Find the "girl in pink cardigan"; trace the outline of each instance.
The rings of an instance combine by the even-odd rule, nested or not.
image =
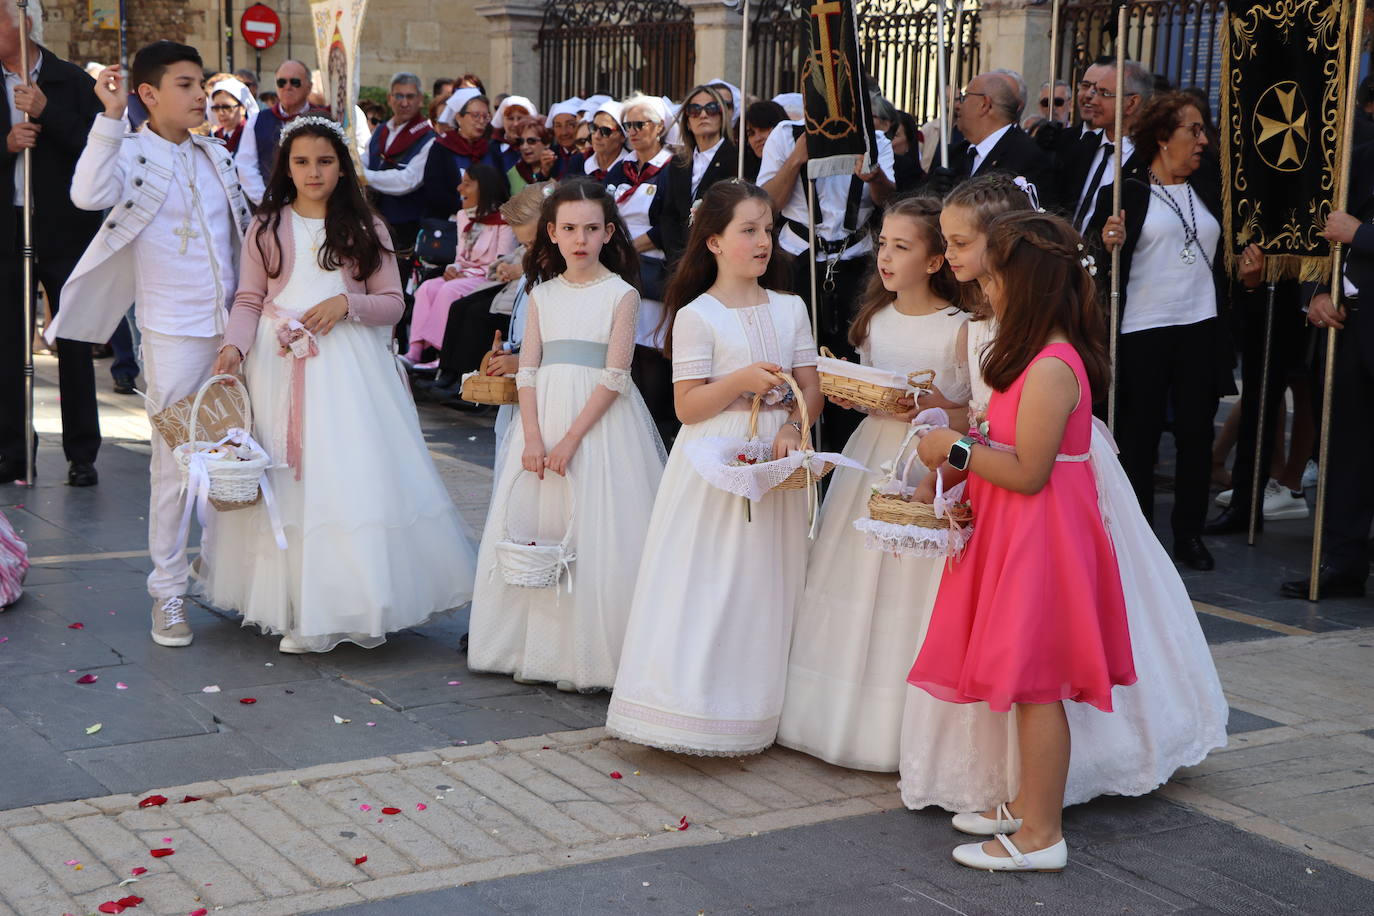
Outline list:
[[[253,399],[253,435],[275,461],[259,504],[222,515],[212,546],[207,549],[206,591],[213,604],[242,612],[244,622],[281,636],[281,652],[325,652],[344,640],[369,648],[383,643],[388,632],[421,624],[435,613],[464,604],[471,596],[476,556],[471,540],[430,460],[411,399],[391,353],[391,331],[404,309],[398,271],[386,229],[363,199],[343,133],[331,120],[307,116],[284,127],[278,158],[261,207],[245,239],[239,285],[215,373],[242,374]]]
[[[493,167],[485,165],[473,165],[464,172],[458,188],[463,208],[456,215],[458,240],[456,261],[447,267],[443,275],[426,281],[417,288],[410,330],[410,347],[403,359],[409,365],[423,369],[437,368],[438,360],[428,364],[420,364],[425,347],[441,347],[451,304],[487,286],[499,285],[488,273],[499,259],[515,250],[518,244],[511,229],[501,216],[500,207],[510,197],[506,178]]]

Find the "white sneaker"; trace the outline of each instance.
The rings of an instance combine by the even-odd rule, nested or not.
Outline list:
[[[952,823],[955,829],[967,834],[979,836],[993,836],[997,834],[1012,834],[1021,829],[1022,819],[1013,817],[1005,803],[997,806],[997,818],[987,818],[979,812],[961,813],[953,816]]]
[[[280,641],[278,646],[279,652],[289,654],[309,654],[312,650],[294,639],[289,634],[283,636]]]
[[[1304,490],[1318,486],[1318,481],[1319,467],[1316,461],[1310,460],[1306,464],[1301,481],[1301,485]]]
[[[982,843],[965,844],[955,848],[953,858],[957,863],[974,869],[996,871],[1030,871],[1053,872],[1062,871],[1067,863],[1067,844],[1063,839],[1049,847],[1028,853],[1022,853],[1005,834],[994,835],[1011,857],[998,857],[987,854],[982,848]]]
[[[1305,519],[1309,517],[1310,509],[1303,494],[1296,494],[1272,479],[1266,488],[1263,505],[1263,516],[1266,521],[1293,519]]]
[[[1232,502],[1234,489],[1227,489],[1219,493],[1214,500],[1214,504],[1222,509],[1229,508]]]

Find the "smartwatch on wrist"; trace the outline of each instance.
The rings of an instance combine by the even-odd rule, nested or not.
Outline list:
[[[952,445],[947,458],[947,462],[952,468],[962,471],[967,469],[971,458],[971,449],[975,442],[971,437],[965,436],[957,441]]]

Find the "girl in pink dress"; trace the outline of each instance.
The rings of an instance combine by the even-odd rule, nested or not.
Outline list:
[[[416,290],[410,333],[410,349],[403,358],[409,365],[432,369],[438,363],[419,365],[425,346],[439,348],[442,344],[451,303],[498,282],[489,277],[488,271],[502,257],[515,250],[518,244],[511,229],[501,216],[500,208],[510,197],[505,177],[491,166],[475,165],[466,169],[458,187],[463,209],[456,214],[458,240],[456,261],[447,267],[443,275],[425,281]]]
[[[942,428],[923,437],[918,454],[928,468],[946,462],[947,487],[967,470],[977,532],[960,562],[953,563],[942,579],[929,630],[907,681],[940,699],[958,703],[986,702],[994,712],[1016,708],[1021,775],[1014,806],[1022,822],[1015,834],[956,848],[953,858],[962,865],[989,870],[1061,870],[1068,860],[1061,821],[1070,750],[1069,728],[1062,700],[1077,700],[1111,712],[1111,688],[1136,681],[1123,594],[1113,546],[1101,521],[1095,480],[1087,461],[1091,437],[1093,391],[1105,388],[1109,375],[1100,314],[1092,280],[1080,262],[1077,234],[1060,218],[1034,212],[1011,212],[994,219],[988,234],[986,291],[1001,329],[982,359],[982,375],[993,388],[985,442]]]

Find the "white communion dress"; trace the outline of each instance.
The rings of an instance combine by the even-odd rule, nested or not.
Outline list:
[[[294,233],[294,258],[289,280],[259,320],[255,341],[243,364],[254,412],[254,435],[278,463],[268,474],[288,547],[278,550],[265,503],[219,515],[206,595],[217,606],[241,611],[245,625],[254,624],[268,633],[289,635],[308,650],[323,652],[346,640],[370,648],[385,642],[386,633],[421,624],[436,613],[463,605],[472,595],[476,549],[435,468],[420,429],[414,403],[397,370],[390,346],[392,328],[342,321],[317,339],[318,355],[303,360],[300,475],[284,464],[291,409],[293,358],[279,355],[278,326],[346,289],[341,271],[321,269],[315,252],[324,238],[324,220],[304,218],[289,208],[280,230]]]
[[[609,688],[614,682],[631,605],[636,572],[664,462],[663,447],[645,405],[630,376],[639,299],[633,287],[612,273],[578,286],[559,277],[541,284],[531,293],[517,384],[535,389],[538,421],[546,454],[558,444],[599,385],[619,394],[582,440],[564,478],[546,469],[543,480],[521,468],[526,436],[521,422],[512,422],[500,449],[492,499],[479,553],[477,581],[471,613],[468,662],[471,670],[504,673],[539,681],[570,681],[577,689]],[[567,553],[574,556],[555,586],[539,588],[508,584],[500,567],[498,544],[508,539],[520,543],[567,544]]]
[[[752,521],[746,520],[744,499],[706,483],[685,453],[691,442],[710,437],[748,437],[750,399],[742,398],[708,420],[683,426],[666,466],[644,547],[627,635],[608,715],[607,731],[628,740],[672,751],[710,756],[736,756],[757,753],[773,744],[781,711],[795,607],[802,591],[807,551],[808,505],[804,490],[771,491],[752,505]],[[817,355],[804,302],[795,296],[771,292],[765,305],[731,309],[705,293],[678,312],[673,329],[673,380],[715,380],[765,359],[787,368],[815,366]],[[782,405],[759,412],[758,435],[770,443],[789,416]]]
[[[805,593],[799,607],[793,639],[778,743],[842,766],[880,772],[896,772],[908,675],[930,616],[944,563],[943,558],[905,557],[865,548],[865,535],[854,529],[854,520],[868,516],[868,500],[880,466],[893,460],[910,425],[887,415],[870,415],[857,426],[843,452],[875,473],[839,467],[831,474],[819,536],[812,546]],[[934,384],[951,400],[962,404],[970,397],[959,330],[967,323],[967,314],[952,308],[923,316],[905,316],[890,305],[874,315],[859,355],[863,364],[904,375],[919,370],[935,370]],[[911,479],[918,479],[926,473],[918,459],[912,466]]]
[[[1095,422],[1089,451],[1104,523],[1114,545],[1125,601],[1137,683],[1113,689],[1113,712],[1105,713],[1085,703],[1065,703],[1073,743],[1064,805],[1080,804],[1101,795],[1141,796],[1164,784],[1178,768],[1199,763],[1213,749],[1225,746],[1228,706],[1209,650],[1190,599],[1174,565],[1145,520],[1105,428]],[[902,731],[900,791],[910,809],[934,805],[953,812],[982,811],[1013,798],[1017,792],[1019,759],[1014,715],[989,711],[987,705],[943,703],[917,687],[909,687]],[[978,369],[982,354],[995,335],[995,321],[970,321],[968,339],[972,417],[985,412],[991,394]]]

